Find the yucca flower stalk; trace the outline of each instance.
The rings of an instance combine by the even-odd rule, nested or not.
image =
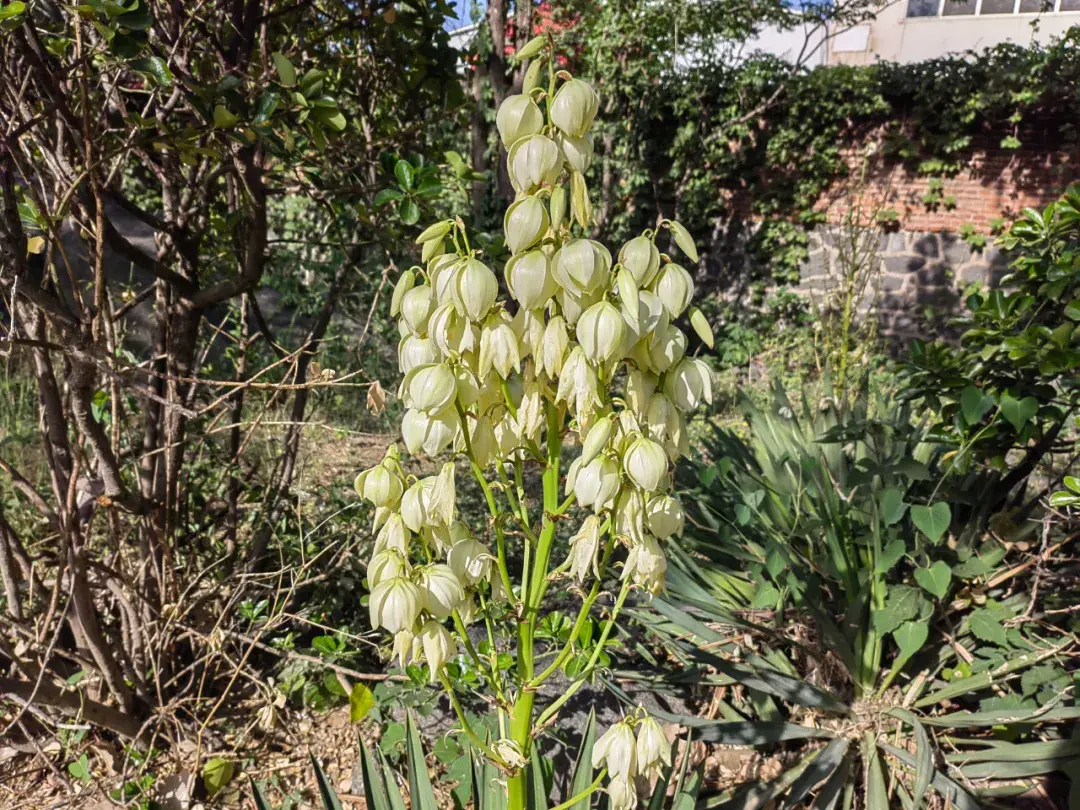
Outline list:
[[[685,228],[668,219],[623,246],[616,262],[607,248],[587,236],[594,222],[585,178],[592,156],[591,128],[599,103],[589,84],[555,68],[551,40],[536,38],[517,57],[533,60],[522,94],[505,99],[496,122],[508,154],[508,171],[517,196],[503,220],[511,257],[504,266],[509,299],[500,299],[498,281],[460,219],[436,222],[419,236],[424,263],[403,273],[394,290],[391,311],[399,320],[403,443],[408,453],[447,458],[437,475],[419,479],[404,474],[396,444],[380,464],[357,477],[356,488],[375,508],[375,553],[368,570],[371,622],[391,632],[398,661],[426,661],[432,679],[443,683],[466,734],[505,775],[510,810],[525,807],[525,771],[534,738],[558,720],[559,711],[593,674],[622,607],[633,589],[650,595],[664,589],[664,539],[683,528],[682,506],[672,492],[672,464],[688,451],[687,418],[711,393],[711,372],[701,360],[685,357],[686,336],[675,323],[684,315],[706,345],[713,345],[707,322],[691,305],[693,277],[655,246],[661,230],[668,230],[683,253],[696,264],[696,250]],[[670,760],[669,744],[655,722],[640,709],[606,734],[596,763],[612,775],[607,791],[621,808],[634,805],[633,776]],[[462,649],[482,674],[499,717],[499,737],[489,744],[470,728],[444,666]],[[567,580],[582,600],[568,639],[545,667],[537,668],[535,638],[548,588]],[[600,596],[603,580],[621,568],[619,589],[586,660],[560,696],[542,708],[535,705],[538,688],[581,650],[580,635]],[[496,606],[509,612],[516,624],[516,666],[508,673],[477,651],[467,633],[470,622],[483,621],[495,648],[491,617]],[[495,548],[485,546],[456,512],[455,459],[465,459],[487,502]],[[551,559],[558,526],[574,503],[590,511],[574,534],[569,557],[558,565]],[[527,465],[541,466],[541,509],[535,510],[525,486]],[[512,567],[506,551],[508,530],[524,537],[523,563]],[[563,471],[563,448],[580,443],[582,453]],[[542,65],[547,67],[547,87],[538,86]]]

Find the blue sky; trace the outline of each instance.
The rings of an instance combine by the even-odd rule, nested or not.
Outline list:
[[[469,9],[474,0],[451,0],[451,5],[453,5],[457,14],[457,20],[448,17],[445,27],[449,30],[453,30],[471,24]],[[481,0],[477,4],[480,9],[484,8],[486,4]]]

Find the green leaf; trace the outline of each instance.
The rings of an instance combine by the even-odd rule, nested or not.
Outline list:
[[[969,425],[975,425],[979,423],[988,411],[992,408],[994,403],[992,398],[986,395],[978,388],[974,386],[968,386],[962,392],[960,401],[961,409],[965,422]]]
[[[398,207],[398,214],[401,221],[407,225],[412,225],[419,221],[420,217],[420,209],[418,205],[414,200],[406,198],[400,201]]]
[[[174,80],[173,75],[167,64],[161,57],[154,55],[149,57],[134,60],[130,63],[133,70],[151,76],[161,87],[172,87]]]
[[[875,572],[882,574],[886,573],[906,554],[906,544],[902,538],[893,538],[882,551],[875,564]]]
[[[220,104],[214,107],[213,116],[214,127],[223,129],[235,126],[239,122],[240,118],[231,112],[223,105]]]
[[[981,805],[957,783],[940,772],[935,772],[932,779],[932,785],[941,795],[948,798],[957,810],[982,810]],[[907,751],[885,743],[879,743],[879,747],[905,765],[913,769],[917,768],[916,758]]]
[[[297,78],[295,69],[289,59],[280,52],[273,52],[271,55],[279,80],[282,85],[289,87],[296,85]]]
[[[439,810],[439,806],[436,800],[430,780],[424,752],[412,712],[408,712],[406,726],[406,737],[408,768],[409,794],[412,810]]]
[[[349,695],[350,711],[350,723],[357,723],[365,717],[375,705],[376,701],[372,690],[364,684],[358,682],[353,687]]]
[[[386,782],[366,742],[361,738],[361,756],[360,765],[366,803],[369,810],[391,810]]]
[[[690,322],[696,334],[708,348],[713,349],[715,342],[714,334],[710,324],[704,314],[696,307],[691,307],[689,311]]]
[[[233,762],[216,756],[207,761],[202,770],[202,779],[208,794],[212,797],[221,791],[232,779],[235,773],[235,766]]]
[[[920,505],[911,507],[911,517],[916,526],[932,543],[936,543],[948,529],[951,522],[951,510],[948,504],[944,502],[937,502],[930,507]]]
[[[1008,394],[1001,396],[1000,406],[1002,413],[1018,432],[1022,430],[1031,418],[1037,414],[1039,407],[1039,403],[1037,399],[1031,396],[1018,400]]]
[[[914,729],[916,746],[915,757],[915,780],[912,790],[912,806],[909,810],[919,810],[931,786],[934,773],[933,758],[933,752],[928,734],[919,719],[911,712],[903,708],[893,708],[888,713],[908,723]]]
[[[337,132],[343,132],[347,127],[347,120],[340,110],[322,107],[318,107],[313,113],[313,117],[331,129]]]
[[[592,756],[596,730],[596,724],[595,709],[590,709],[585,728],[581,741],[567,793],[568,796],[575,796],[584,791],[591,783],[593,779]],[[565,810],[589,810],[591,803],[591,797],[585,797]]]
[[[257,810],[273,810],[258,784],[254,780],[249,777],[249,782],[252,790],[253,800]]]
[[[890,526],[900,521],[908,509],[908,505],[903,502],[903,492],[897,488],[890,488],[880,492],[878,496],[878,502],[881,518],[885,526]]]
[[[394,174],[401,188],[405,190],[410,190],[413,186],[415,174],[412,165],[407,161],[403,159],[399,159],[395,164],[394,169]]]
[[[253,119],[253,123],[259,124],[267,122],[276,109],[280,100],[278,94],[273,90],[266,90],[260,97],[256,105],[255,114]]]
[[[317,786],[323,805],[324,810],[343,810],[342,805],[328,778],[324,772],[314,754],[308,754],[315,771]]]
[[[693,240],[690,234],[684,226],[673,220],[669,220],[669,226],[675,242],[680,249],[690,260],[696,264],[699,260],[699,256]]]
[[[929,631],[927,623],[923,621],[909,621],[902,624],[893,631],[893,637],[898,646],[900,655],[905,662],[918,652],[928,639]]]
[[[1080,297],[1070,302],[1064,309],[1064,314],[1070,319],[1075,321],[1080,320]]]
[[[532,744],[530,754],[530,762],[527,772],[526,810],[548,810],[548,804],[547,800],[548,788],[545,782],[543,770],[538,750],[538,745]]]
[[[881,760],[871,733],[867,731],[867,739],[865,747],[869,749],[866,753],[868,760],[866,792],[866,810],[889,810],[889,802]]]
[[[973,611],[969,619],[971,631],[978,639],[1002,646],[1007,646],[1007,638],[1006,631],[1001,621],[999,613],[986,608],[980,608]]]
[[[0,7],[0,22],[11,20],[23,14],[27,5],[19,0],[14,0],[5,6]]]
[[[899,628],[901,624],[912,619],[918,615],[921,597],[918,590],[909,586],[898,585],[889,588],[884,608],[872,612],[872,622],[875,630],[880,633],[889,633]]]
[[[915,580],[925,590],[935,596],[940,600],[945,599],[952,577],[951,569],[945,562],[938,560],[929,567],[916,569],[914,573]]]
[[[68,764],[67,769],[70,775],[79,780],[85,784],[90,782],[92,777],[88,755],[84,753],[76,760]]]
[[[373,205],[377,207],[384,205],[389,202],[403,199],[404,195],[401,191],[391,188],[385,188],[377,192],[373,200]]]
[[[783,802],[782,807],[793,807],[799,804],[809,793],[814,787],[829,777],[840,765],[846,755],[850,740],[842,737],[837,737],[821,750],[795,780]]]

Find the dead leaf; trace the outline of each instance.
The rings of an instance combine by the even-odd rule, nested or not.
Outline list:
[[[368,389],[367,400],[367,406],[369,410],[373,415],[377,416],[384,412],[386,408],[386,393],[377,379],[376,381],[372,382]]]

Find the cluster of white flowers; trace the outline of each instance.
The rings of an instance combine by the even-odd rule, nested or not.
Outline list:
[[[686,356],[687,336],[675,323],[685,315],[701,339],[712,346],[712,334],[704,317],[691,303],[695,289],[691,274],[657,249],[656,238],[665,228],[692,262],[698,259],[688,232],[670,219],[623,245],[615,262],[606,247],[586,236],[593,218],[584,176],[592,159],[591,127],[599,101],[588,83],[554,72],[547,90],[535,86],[537,71],[530,71],[522,94],[508,97],[497,112],[497,127],[508,152],[508,171],[517,195],[504,218],[505,242],[511,253],[503,272],[510,300],[500,299],[498,280],[459,219],[435,223],[419,236],[423,264],[404,272],[394,290],[390,311],[400,322],[399,366],[404,376],[398,394],[407,409],[400,428],[407,452],[435,457],[449,448],[466,459],[492,502],[485,478],[493,469],[504,482],[526,462],[537,461],[556,471],[563,437],[575,434],[583,449],[565,473],[565,497],[591,511],[571,540],[570,555],[555,575],[598,581],[614,541],[626,547],[622,587],[656,594],[665,587],[665,539],[683,530],[683,509],[672,491],[672,464],[688,451],[687,416],[712,396],[710,371],[703,361]],[[395,445],[383,461],[357,478],[357,491],[375,506],[376,548],[368,567],[371,623],[392,633],[400,662],[425,660],[434,681],[457,647],[445,624],[451,616],[459,630],[471,620],[480,599],[509,602],[521,612],[501,548],[495,557],[456,516],[454,462],[446,462],[437,475],[417,480],[404,475]],[[608,763],[613,791],[627,791],[634,774],[670,757],[658,725],[648,717],[637,719],[637,748],[625,723],[606,733],[597,748]],[[512,511],[529,543],[536,543],[523,504]],[[625,726],[631,745],[628,763],[612,735]],[[550,502],[541,520],[553,530]],[[546,555],[536,554],[532,564],[546,566]]]
[[[659,773],[663,766],[671,766],[671,746],[660,724],[640,707],[636,713],[614,725],[598,739],[593,749],[592,764],[594,768],[605,767],[610,780],[607,789],[612,810],[632,810],[637,800],[635,776],[650,777]]]

